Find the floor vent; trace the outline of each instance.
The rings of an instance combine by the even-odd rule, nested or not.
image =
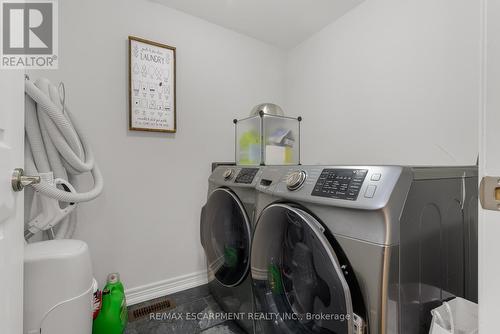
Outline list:
[[[151,302],[151,304],[138,307],[139,308],[131,308],[128,315],[129,321],[133,321],[148,317],[153,313],[158,313],[165,312],[175,307],[175,305],[169,298],[163,297]]]

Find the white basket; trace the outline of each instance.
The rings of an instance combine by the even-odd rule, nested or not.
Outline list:
[[[429,334],[478,334],[478,305],[462,298],[457,297],[448,302],[444,302],[440,307],[436,308],[431,311],[432,317],[432,322]]]

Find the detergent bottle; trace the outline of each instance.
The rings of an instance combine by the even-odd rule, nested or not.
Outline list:
[[[273,257],[270,264],[268,268],[268,283],[270,287],[271,291],[274,295],[279,295],[283,293],[284,292],[282,279],[280,267],[277,263],[277,262]]]
[[[108,275],[107,282],[102,293],[102,306],[98,315],[93,324],[93,334],[122,334],[124,331],[127,323],[128,317],[126,302],[123,285],[120,280],[118,273],[113,273]]]

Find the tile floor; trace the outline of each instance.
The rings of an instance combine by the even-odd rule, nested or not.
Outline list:
[[[125,334],[226,334],[246,334],[234,322],[212,319],[191,320],[186,318],[186,313],[202,313],[207,314],[221,312],[220,307],[209,293],[207,286],[202,286],[171,295],[169,299],[175,303],[176,307],[165,312],[166,315],[161,314],[158,319],[151,319],[148,317],[132,321],[128,325]],[[154,300],[130,307],[130,309],[134,309],[154,303]],[[176,319],[167,315],[182,315],[182,319]]]

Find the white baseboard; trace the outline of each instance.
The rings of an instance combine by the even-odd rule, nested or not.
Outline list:
[[[208,282],[207,271],[202,271],[193,273],[145,285],[125,290],[127,305],[132,305],[160,297],[168,295],[195,287],[206,284]]]

